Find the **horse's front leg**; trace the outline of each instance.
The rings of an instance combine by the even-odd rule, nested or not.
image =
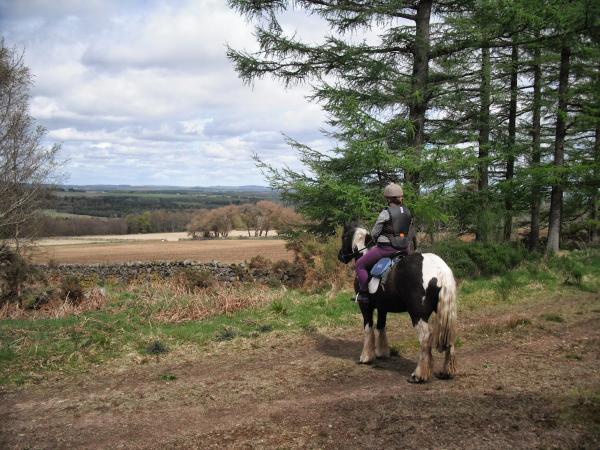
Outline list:
[[[362,352],[358,361],[363,364],[368,364],[374,361],[376,357],[375,348],[375,339],[373,327],[373,316],[374,308],[373,306],[360,303],[360,309],[363,316],[364,338]]]
[[[431,377],[433,362],[431,349],[432,345],[432,337],[433,337],[429,323],[420,318],[415,326],[418,335],[420,347],[418,363],[416,368],[409,378],[408,381],[412,383],[421,383],[429,381]]]
[[[380,309],[378,309],[377,322],[375,333],[375,353],[377,358],[390,358],[390,349],[386,333],[386,324],[387,312]]]

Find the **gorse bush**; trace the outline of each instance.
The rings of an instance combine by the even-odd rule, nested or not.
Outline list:
[[[21,298],[25,291],[27,285],[33,282],[39,275],[37,271],[17,252],[4,243],[0,244],[0,302],[13,301],[21,301]]]
[[[78,305],[83,301],[84,297],[84,290],[79,279],[75,275],[70,275],[63,278],[61,282],[60,289],[60,295],[62,299],[66,302],[74,305]]]
[[[456,277],[462,278],[502,274],[511,269],[529,257],[530,254],[521,246],[512,244],[500,244],[454,241],[440,241],[426,250],[435,253],[445,260],[452,269]]]

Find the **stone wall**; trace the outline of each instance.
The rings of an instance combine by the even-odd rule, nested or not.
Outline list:
[[[298,278],[298,268],[292,263],[287,263],[274,267],[254,268],[245,263],[235,264],[224,264],[216,261],[209,263],[186,260],[184,261],[158,261],[144,262],[140,261],[116,264],[64,264],[51,266],[41,265],[36,266],[40,271],[49,277],[61,277],[69,275],[74,275],[81,279],[91,279],[101,282],[107,280],[116,280],[127,282],[134,279],[155,278],[161,278],[165,279],[175,276],[182,270],[193,270],[211,273],[215,280],[226,283],[238,281],[247,282],[257,282],[270,283],[278,281],[289,285],[288,281]]]

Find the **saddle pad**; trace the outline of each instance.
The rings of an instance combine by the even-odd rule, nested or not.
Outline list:
[[[388,257],[383,257],[385,258],[380,259],[372,268],[370,271],[370,275],[373,277],[381,278],[386,271],[392,266],[392,259]]]

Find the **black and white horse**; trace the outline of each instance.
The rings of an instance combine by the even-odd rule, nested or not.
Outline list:
[[[433,365],[432,347],[446,354],[442,370],[435,374],[439,379],[452,379],[456,373],[455,356],[456,323],[457,317],[457,287],[452,271],[440,257],[431,253],[415,253],[405,257],[391,269],[384,286],[379,286],[368,305],[360,304],[364,322],[364,339],[363,348],[360,358],[361,363],[371,363],[376,357],[385,358],[390,357],[390,350],[386,334],[386,317],[388,312],[408,312],[418,336],[420,344],[420,352],[417,366],[408,381],[415,383],[427,382],[431,377]],[[369,233],[354,222],[345,226],[338,259],[346,264],[354,259],[358,259],[373,244]],[[376,329],[373,328],[373,312],[378,309]],[[359,288],[355,282],[355,289]]]

